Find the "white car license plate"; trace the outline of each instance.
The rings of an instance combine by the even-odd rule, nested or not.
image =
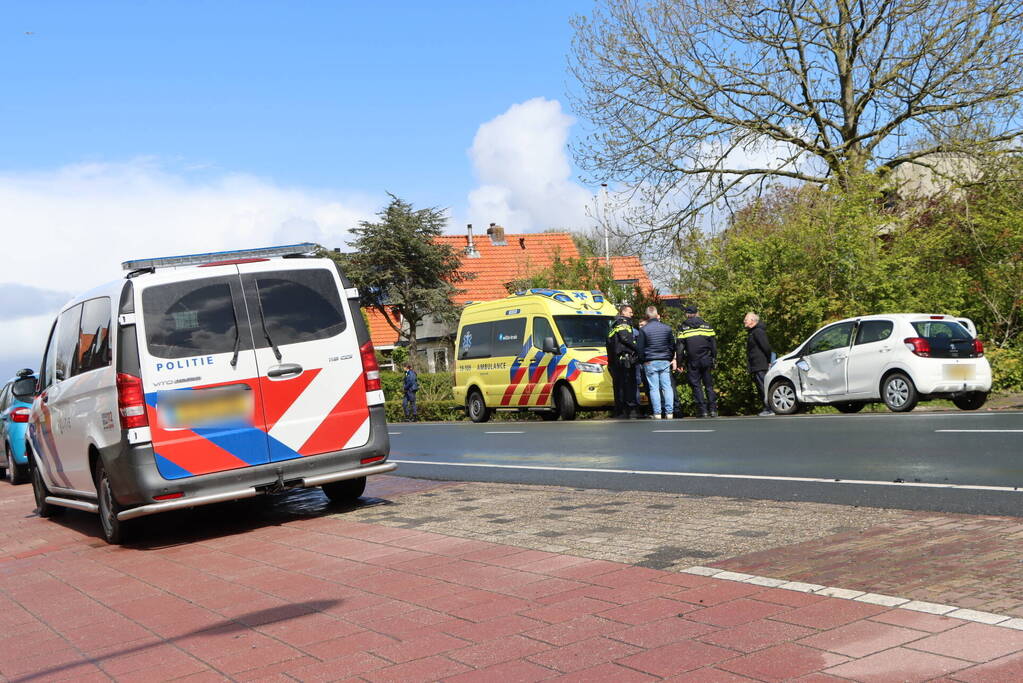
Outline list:
[[[945,364],[943,368],[943,374],[945,379],[952,380],[971,380],[976,378],[976,366],[973,364]]]

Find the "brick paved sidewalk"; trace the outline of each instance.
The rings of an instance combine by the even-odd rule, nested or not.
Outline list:
[[[7,680],[216,680],[529,681],[533,680],[632,681],[930,680],[1003,681],[1023,679],[1023,632],[856,602],[402,528],[353,521],[351,513],[293,515],[275,523],[228,524],[228,533],[193,536],[195,529],[179,528],[180,544],[168,528],[157,529],[160,542],[135,548],[111,548],[96,539],[95,518],[70,511],[60,523],[34,517],[29,487],[0,486],[0,634],[0,675]],[[166,518],[165,525],[210,524],[229,513],[213,509]]]

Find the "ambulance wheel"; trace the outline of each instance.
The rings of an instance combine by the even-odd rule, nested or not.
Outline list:
[[[323,484],[322,489],[331,502],[341,504],[349,504],[353,503],[364,493],[367,481],[366,477],[359,477],[359,478],[344,480]]]
[[[50,494],[42,478],[39,466],[37,462],[31,471],[33,490],[37,511],[40,517],[45,518],[54,517],[64,512],[65,508],[47,503],[44,499]]]
[[[98,461],[96,465],[95,476],[99,512],[101,527],[105,540],[112,545],[120,545],[127,541],[132,527],[131,523],[122,521],[117,518],[118,513],[125,509],[117,502],[113,493],[111,484],[102,462]]]
[[[558,387],[556,394],[555,403],[557,409],[557,413],[563,421],[570,421],[575,419],[577,411],[577,404],[573,392],[569,386],[563,384]]]
[[[486,406],[485,401],[481,392],[477,390],[473,390],[470,394],[467,401],[467,412],[471,420],[475,423],[482,423],[487,422],[490,418],[491,412]]]

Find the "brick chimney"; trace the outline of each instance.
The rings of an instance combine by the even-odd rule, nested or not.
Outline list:
[[[487,233],[490,238],[491,242],[494,246],[505,246],[507,245],[504,228],[494,223],[490,223]]]

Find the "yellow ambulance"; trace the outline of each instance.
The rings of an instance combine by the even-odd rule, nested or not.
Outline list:
[[[529,289],[495,301],[470,303],[463,309],[458,329],[454,383],[454,399],[465,406],[466,412],[474,422],[486,422],[496,410],[539,411],[545,420],[574,420],[578,409],[608,409],[614,405],[612,382],[607,368],[606,339],[617,310],[599,291]]]

